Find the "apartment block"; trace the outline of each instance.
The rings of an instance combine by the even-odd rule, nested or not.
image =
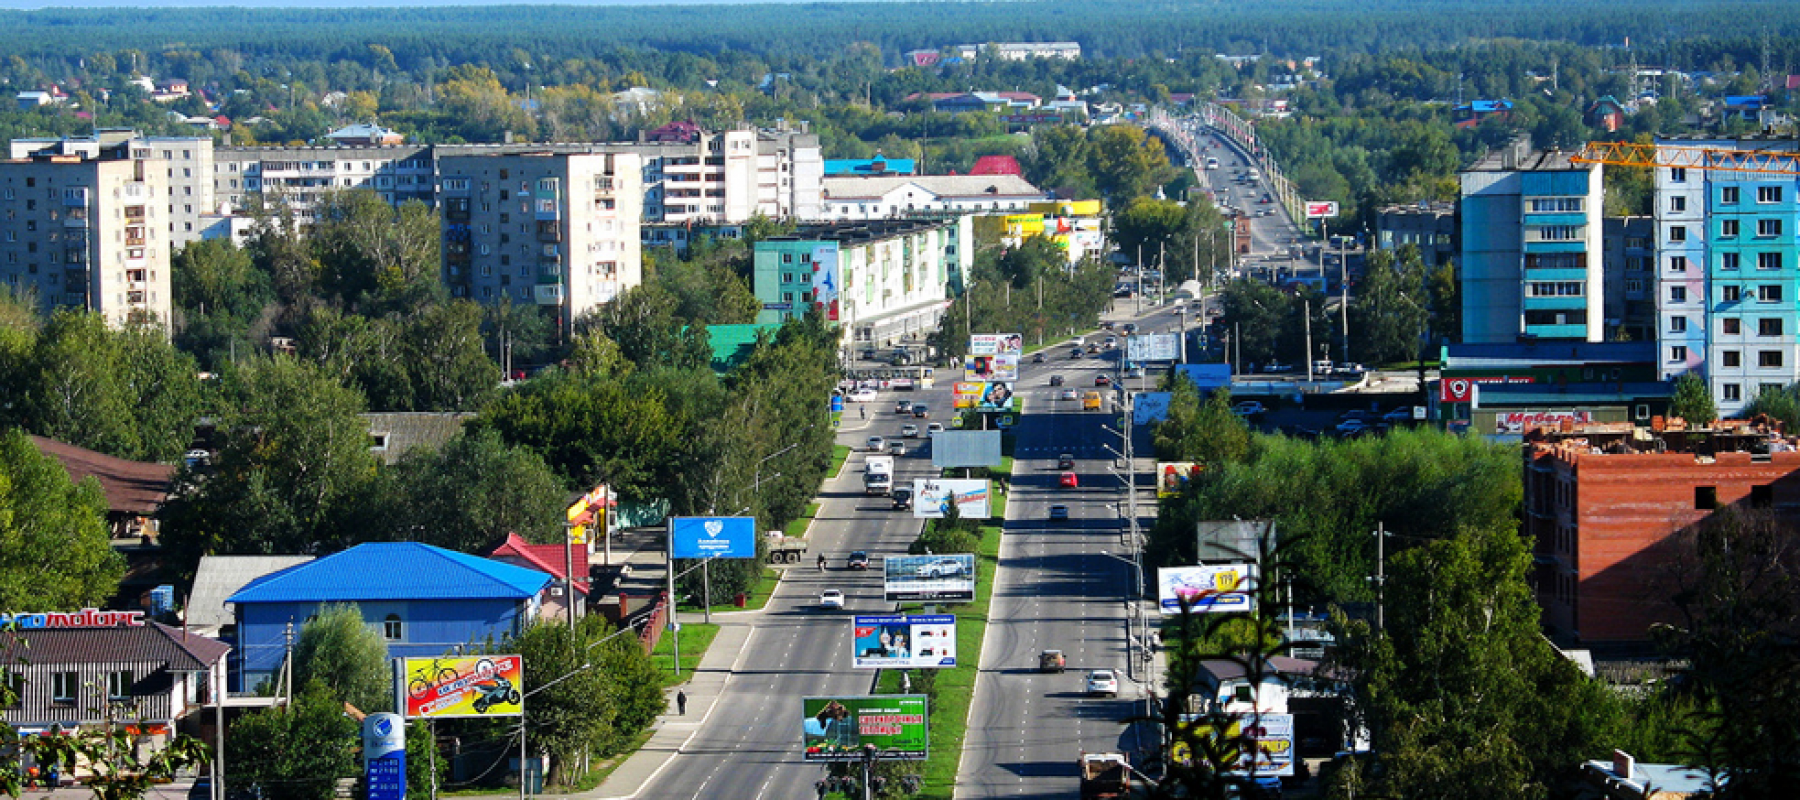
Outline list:
[[[960,285],[972,230],[966,217],[941,220],[914,219],[802,226],[795,234],[756,242],[754,253],[754,290],[764,307],[756,322],[776,325],[816,307],[842,332],[841,347],[845,352],[858,345],[886,346],[936,329],[944,312],[952,283]]]
[[[1709,156],[1713,169],[1658,168],[1655,175],[1660,309],[1665,377],[1694,371],[1707,379],[1721,414],[1740,412],[1763,388],[1788,386],[1800,379],[1800,202],[1800,147],[1790,139],[1738,139],[1734,140],[1661,140],[1657,144],[1722,151],[1760,151],[1781,154],[1757,164],[1757,170],[1728,169],[1724,156]]]
[[[1375,231],[1377,247],[1384,250],[1396,250],[1407,244],[1415,245],[1427,267],[1436,268],[1455,261],[1457,253],[1457,210],[1453,203],[1421,202],[1416,204],[1394,205],[1379,209]]]
[[[552,317],[559,329],[567,333],[575,320],[642,282],[639,224],[642,213],[641,159],[633,153],[566,153],[536,152],[449,155],[438,158],[438,194],[444,241],[444,278],[453,295],[492,305],[508,297],[515,303],[536,305]]]
[[[151,319],[168,325],[171,310],[170,249],[166,207],[168,191],[165,162],[149,158],[88,158],[81,155],[38,155],[0,162],[0,192],[4,195],[6,218],[0,225],[0,273],[13,294],[34,298],[46,313],[63,306],[102,313],[113,326],[132,320]]]
[[[206,137],[145,137],[130,129],[100,128],[92,136],[60,138],[20,138],[9,141],[10,159],[27,159],[34,155],[73,155],[91,159],[110,158],[156,159],[165,164],[167,187],[167,229],[173,247],[178,248],[201,237],[209,224],[207,217],[220,211],[214,198],[215,151],[213,139]]]
[[[1524,534],[1534,548],[1534,584],[1546,631],[1560,644],[1587,646],[1646,642],[1653,623],[1680,621],[1671,599],[1678,581],[1677,566],[1685,555],[1678,536],[1728,506],[1773,513],[1788,525],[1800,520],[1800,451],[1774,431],[1729,421],[1718,428],[1648,435],[1631,423],[1570,426],[1542,434],[1524,448]]]
[[[222,147],[215,153],[214,196],[233,209],[286,204],[300,224],[309,224],[313,217],[313,207],[323,193],[334,190],[368,189],[377,193],[385,201],[397,206],[413,198],[429,204],[434,203],[434,158],[431,146],[388,146],[265,147]]]
[[[1656,281],[1656,258],[1654,246],[1656,227],[1654,218],[1642,216],[1608,217],[1603,219],[1603,260],[1604,312],[1608,339],[1647,342],[1656,340],[1657,305],[1655,295]]]
[[[1461,173],[1462,309],[1464,343],[1498,343],[1525,340],[1602,341],[1605,333],[1603,301],[1602,224],[1603,181],[1599,165],[1571,163],[1567,153],[1531,150],[1523,139],[1491,155]]]

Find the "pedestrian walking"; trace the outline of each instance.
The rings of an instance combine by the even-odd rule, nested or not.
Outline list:
[[[687,698],[684,691],[678,690],[676,701],[679,715],[685,715],[687,704]]]
[[[859,406],[859,417],[864,420],[866,420],[866,407]]]

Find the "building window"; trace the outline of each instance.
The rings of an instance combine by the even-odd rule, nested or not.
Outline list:
[[[1759,219],[1757,222],[1757,237],[1778,237],[1782,235],[1782,221],[1779,219]]]
[[[1740,266],[1740,254],[1735,252],[1725,252],[1721,254],[1720,268],[1723,270],[1738,270]]]
[[[388,614],[384,620],[383,625],[383,636],[388,641],[399,641],[402,639],[403,631],[402,623],[398,615],[392,614]]]
[[[1759,300],[1770,303],[1783,301],[1783,287],[1779,284],[1766,284],[1759,286]]]
[[[1758,321],[1758,336],[1782,336],[1784,328],[1783,318],[1760,318]]]
[[[1736,402],[1741,401],[1741,388],[1740,384],[1734,383],[1725,383],[1721,385],[1721,393],[1724,400],[1728,402]]]
[[[1737,204],[1739,201],[1739,188],[1735,186],[1727,186],[1721,188],[1720,202],[1723,204]]]
[[[1687,347],[1678,345],[1670,347],[1670,356],[1669,360],[1672,362],[1685,362],[1687,358]]]
[[[1721,221],[1721,228],[1720,233],[1721,237],[1735,237],[1739,235],[1739,220],[1735,219],[1725,219]]]
[[[1783,352],[1779,350],[1764,350],[1758,352],[1758,359],[1759,367],[1770,368],[1778,368],[1783,366]]]
[[[1731,303],[1740,301],[1741,297],[1741,287],[1734,285],[1727,285],[1722,287],[1722,302]]]
[[[1669,241],[1674,242],[1684,242],[1686,238],[1685,226],[1671,226],[1669,229]]]
[[[112,700],[126,699],[130,697],[132,688],[135,683],[133,671],[115,671],[108,673],[107,684],[107,697]]]
[[[1762,203],[1778,203],[1782,201],[1782,187],[1776,186],[1759,186],[1757,189],[1757,202]]]
[[[1684,183],[1686,178],[1686,172],[1685,168],[1676,167],[1670,169],[1670,181],[1676,183]]]
[[[1783,254],[1780,252],[1762,252],[1757,254],[1757,265],[1758,269],[1771,270],[1780,270],[1783,266]]]
[[[1687,258],[1683,255],[1670,256],[1669,267],[1672,272],[1685,272],[1687,269]]]
[[[1682,333],[1687,331],[1687,318],[1684,316],[1674,316],[1670,318],[1670,332],[1675,333]]]
[[[1674,195],[1670,197],[1670,206],[1669,210],[1672,212],[1685,212],[1685,196],[1679,195]]]
[[[1734,350],[1726,350],[1721,352],[1721,362],[1723,367],[1730,368],[1736,368],[1741,367],[1741,355],[1740,351]]]
[[[1718,508],[1717,490],[1716,486],[1695,486],[1695,509],[1709,510]]]
[[[1673,303],[1683,303],[1687,301],[1686,291],[1686,287],[1682,286],[1672,286],[1670,293],[1670,301]]]
[[[1737,335],[1741,334],[1741,321],[1737,318],[1724,318],[1722,321],[1722,335]]]
[[[78,672],[59,672],[52,675],[52,701],[56,703],[63,703],[70,704],[75,703],[78,696],[79,688]]]

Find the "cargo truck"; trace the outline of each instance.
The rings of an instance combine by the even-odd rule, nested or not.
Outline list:
[[[892,456],[880,455],[871,455],[866,457],[864,478],[865,494],[870,495],[888,495],[893,490],[893,478],[894,460]]]
[[[1130,772],[1126,757],[1120,753],[1084,753],[1080,755],[1079,765],[1081,770],[1080,797],[1084,800],[1116,800],[1128,797],[1130,790]]]

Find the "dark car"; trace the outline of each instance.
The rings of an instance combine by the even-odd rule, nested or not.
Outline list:
[[[1074,466],[1075,456],[1071,453],[1063,453],[1058,455],[1058,470],[1072,470]]]
[[[912,407],[912,413],[915,418],[924,418],[928,417],[929,411],[928,407],[923,404],[914,404]]]
[[[1049,385],[1053,387],[1059,387],[1064,385],[1065,379],[1061,374],[1049,376]]]
[[[867,553],[859,550],[851,553],[847,560],[847,568],[853,570],[865,570],[869,569],[869,557]]]
[[[1083,357],[1083,352],[1080,347],[1076,347],[1071,350],[1070,355],[1070,359],[1079,359]]]
[[[891,498],[893,502],[893,508],[898,509],[910,509],[912,505],[912,490],[908,488],[894,488],[891,493]]]
[[[1044,363],[1045,359],[1045,355],[1041,352],[1039,352],[1033,355],[1032,363]]]

